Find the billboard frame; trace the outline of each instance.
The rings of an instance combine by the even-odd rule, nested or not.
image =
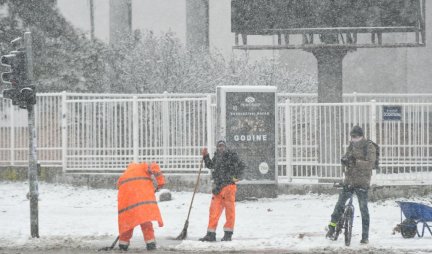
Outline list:
[[[269,50],[292,49],[299,49],[310,50],[322,48],[335,48],[353,50],[360,48],[389,48],[412,47],[426,47],[426,0],[418,0],[419,15],[417,25],[415,26],[370,27],[337,27],[315,28],[299,28],[279,29],[243,30],[231,31],[235,33],[235,45],[231,48],[243,50]],[[383,34],[398,33],[414,34],[415,38],[412,42],[403,42],[396,43],[383,41]],[[270,36],[277,36],[277,43],[265,45],[261,44],[253,45],[248,44],[248,36],[255,36],[253,35]],[[338,39],[338,43],[317,43],[319,35],[335,35]],[[370,34],[370,43],[357,43],[357,36],[364,34]],[[302,43],[298,44],[290,44],[292,35],[302,36]]]

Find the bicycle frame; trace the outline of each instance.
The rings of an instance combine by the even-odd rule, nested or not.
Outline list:
[[[344,207],[344,211],[336,226],[336,230],[334,238],[334,240],[338,240],[337,239],[342,230],[344,230],[345,240],[345,245],[348,246],[350,245],[352,232],[352,228],[354,217],[354,211],[353,198],[354,190],[353,190],[349,192],[349,197]]]

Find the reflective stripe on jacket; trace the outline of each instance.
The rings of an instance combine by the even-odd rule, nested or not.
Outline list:
[[[151,174],[155,175],[158,185],[164,185],[165,181],[164,177],[156,163],[152,163],[149,168],[148,163],[131,163],[126,170],[118,180],[117,184],[118,190],[118,212],[119,234],[122,234],[138,225],[151,221],[157,221],[161,228],[163,225],[163,221],[156,201],[155,192],[151,176]]]

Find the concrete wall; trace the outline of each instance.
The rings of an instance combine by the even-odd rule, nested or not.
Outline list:
[[[114,175],[83,175],[63,174],[62,170],[58,168],[41,168],[39,175],[39,181],[50,183],[54,183],[67,184],[75,186],[86,186],[90,188],[96,188],[115,189],[118,176]],[[407,198],[419,196],[430,196],[432,193],[432,185],[422,185],[418,186],[383,186],[376,188],[370,188],[369,193],[370,201],[374,201],[383,200],[391,198]],[[338,189],[334,188],[332,184],[321,184],[317,185],[305,184],[280,184],[278,187],[278,195],[285,194],[304,195],[312,193],[319,194],[335,194],[340,193]],[[166,176],[166,184],[165,188],[174,191],[193,191],[197,177],[188,175],[190,176]],[[0,167],[0,181],[27,181],[27,168]],[[211,184],[209,175],[203,175],[200,179],[199,192],[207,193],[211,193]]]
[[[407,185],[405,186],[387,186],[371,187],[369,190],[369,201],[374,202],[380,200],[395,198],[409,198],[423,196],[430,196],[432,193],[432,185],[421,185],[415,186]],[[309,193],[322,194],[337,194],[341,191],[332,186],[334,184],[321,184],[317,185],[303,184],[292,184],[290,185],[279,185],[278,189],[279,193],[290,194],[304,195]]]
[[[96,188],[115,189],[119,175],[90,175],[68,174],[64,174],[60,168],[43,168],[40,169],[38,177],[39,181],[50,183],[68,184],[75,186],[86,186],[90,188]],[[164,188],[174,191],[193,191],[196,181],[196,176],[166,176],[166,184]],[[28,181],[27,168],[17,167],[0,167],[0,181]],[[211,185],[209,175],[202,175],[200,179],[199,192],[205,192],[210,193],[211,189]]]

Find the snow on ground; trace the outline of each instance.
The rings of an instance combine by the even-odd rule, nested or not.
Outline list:
[[[172,201],[158,203],[166,226],[159,228],[154,224],[159,249],[169,251],[266,251],[331,252],[352,250],[362,252],[366,249],[405,253],[407,251],[419,253],[432,251],[432,237],[427,233],[425,238],[403,239],[400,234],[392,235],[392,230],[396,224],[400,222],[400,210],[394,199],[382,202],[370,203],[371,224],[370,243],[367,247],[359,244],[361,236],[361,220],[357,200],[355,200],[356,214],[354,225],[352,245],[348,249],[344,247],[343,240],[331,241],[325,239],[325,229],[337,199],[337,195],[281,195],[275,199],[262,199],[258,201],[237,202],[237,217],[233,242],[202,243],[196,240],[205,235],[208,217],[208,210],[211,198],[210,194],[197,193],[188,228],[188,239],[183,241],[171,240],[181,232],[186,218],[192,192],[174,192]],[[18,183],[0,182],[0,250],[13,248],[18,249],[50,250],[59,248],[96,250],[101,247],[110,245],[115,238],[117,231],[116,198],[117,192],[114,190],[98,189],[41,183],[39,187],[40,194],[39,211],[40,239],[30,239],[29,202],[26,198],[28,183]],[[140,230],[137,227],[131,245],[131,251],[145,249]],[[222,215],[217,233],[218,240],[223,236],[222,228],[225,219]],[[429,205],[429,197],[414,199]]]

